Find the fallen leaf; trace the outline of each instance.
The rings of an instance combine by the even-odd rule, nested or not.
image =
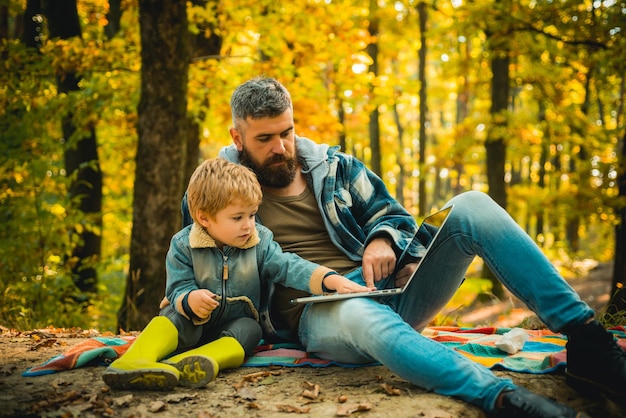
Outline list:
[[[395,388],[390,385],[386,383],[384,383],[380,385],[380,386],[385,393],[390,396],[399,396],[402,394],[401,393],[400,389]]]
[[[176,394],[171,394],[165,397],[165,402],[170,403],[179,403],[186,400],[191,400],[196,398],[197,397],[197,393],[190,394],[178,393],[174,393]]]
[[[30,351],[36,351],[42,348],[49,348],[53,346],[57,341],[57,339],[53,338],[48,338],[34,345],[30,348]],[[39,337],[33,336],[36,341],[39,341]]]
[[[246,387],[242,387],[237,391],[236,396],[249,401],[255,400],[257,399],[256,394],[251,388]]]
[[[56,388],[59,388],[67,386],[71,386],[74,382],[70,380],[65,378],[56,378],[50,382],[50,385]]]
[[[37,412],[42,410],[49,409],[54,407],[58,409],[58,407],[77,401],[81,400],[81,395],[77,391],[73,390],[67,392],[59,393],[55,393],[48,396],[48,399],[40,401],[35,403],[32,407],[33,412]]]
[[[290,405],[286,405],[282,404],[280,405],[276,405],[276,406],[280,412],[296,413],[300,414],[304,414],[310,412],[310,407],[299,407]]]
[[[243,376],[244,381],[255,381],[263,377],[269,376],[271,372],[269,371],[260,371],[262,372],[257,372],[249,374]]]
[[[166,405],[163,401],[158,400],[151,403],[149,409],[150,412],[154,413],[162,411],[165,409]]]
[[[348,416],[355,412],[368,411],[372,409],[371,404],[367,403],[361,403],[359,404],[346,404],[342,405],[337,408],[336,416]]]
[[[198,413],[198,418],[218,418],[218,416],[212,414],[205,411],[202,411]]]
[[[302,392],[302,396],[303,396],[310,399],[315,399],[319,396],[319,392],[320,388],[318,384],[314,384],[310,382],[306,381],[302,384],[305,388],[306,389]]]
[[[130,394],[129,395],[121,396],[122,397],[113,398],[112,403],[117,407],[121,407],[128,406],[132,400],[134,395]]]
[[[261,379],[257,382],[260,385],[271,385],[277,383],[276,379],[273,379],[275,378],[271,375]]]
[[[257,382],[262,379],[280,375],[282,371],[276,370],[271,370],[269,371],[265,371],[257,372],[242,376],[245,381],[253,382]],[[272,382],[270,383],[264,383],[267,384],[275,383],[276,382],[272,379],[268,379],[267,382]]]

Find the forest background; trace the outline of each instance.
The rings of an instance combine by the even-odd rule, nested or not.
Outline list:
[[[578,260],[589,258],[614,263],[612,296],[606,315],[623,319],[626,308],[626,192],[624,99],[626,90],[626,1],[517,0],[452,1],[312,0],[293,2],[270,0],[203,0],[163,2],[159,0],[0,0],[0,214],[0,325],[24,330],[46,326],[96,328],[104,331],[139,330],[157,313],[165,282],[164,261],[170,238],[181,227],[180,204],[189,176],[202,159],[216,156],[219,148],[230,143],[230,94],[239,83],[261,74],[280,79],[292,93],[297,134],[337,146],[361,159],[384,180],[392,194],[419,220],[465,190],[484,190],[508,210],[566,276]],[[492,283],[490,272],[483,270],[467,285],[496,297],[503,291]]]

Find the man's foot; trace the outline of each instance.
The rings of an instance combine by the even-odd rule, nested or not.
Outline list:
[[[606,330],[596,320],[589,323],[572,327],[568,330],[567,357],[566,382],[575,389],[585,394],[603,392],[611,399],[621,403],[626,402],[626,352],[619,345],[611,333]]]
[[[494,416],[499,417],[514,418],[518,417],[535,418],[591,418],[584,413],[578,412],[567,406],[558,403],[542,396],[529,391],[523,387],[519,387],[514,390],[505,392],[502,397],[502,407],[496,410]]]

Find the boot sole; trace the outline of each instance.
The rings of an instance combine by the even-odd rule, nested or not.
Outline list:
[[[216,368],[213,362],[209,358],[202,356],[190,356],[182,359],[176,363],[168,363],[175,367],[179,370],[180,374],[178,382],[180,386],[192,388],[199,388],[205,386],[213,380],[214,380],[216,373]]]
[[[178,382],[178,378],[174,373],[160,369],[151,370],[141,369],[143,370],[118,371],[106,371],[102,377],[105,383],[110,387],[114,389],[131,390],[166,391],[174,389]]]
[[[618,403],[622,404],[626,403],[626,395],[615,392],[610,388],[589,379],[577,376],[573,374],[567,369],[565,371],[565,379],[567,384],[579,392],[586,394],[595,394],[597,395],[604,394],[610,399]]]

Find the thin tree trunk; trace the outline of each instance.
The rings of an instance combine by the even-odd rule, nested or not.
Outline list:
[[[75,113],[71,111],[62,119],[62,128],[65,144],[64,156],[66,173],[70,179],[69,196],[74,208],[84,215],[84,222],[72,232],[79,237],[69,260],[75,285],[84,293],[97,293],[97,272],[94,264],[99,260],[101,251],[102,205],[102,175],[99,162],[95,129],[94,125],[83,127],[75,126]],[[51,38],[69,39],[75,37],[81,37],[81,29],[75,0],[48,0],[43,2]],[[68,93],[79,91],[80,76],[73,72],[57,74],[57,82],[59,93]]]
[[[488,182],[489,194],[496,202],[505,209],[507,208],[507,197],[505,183],[505,173],[506,151],[505,139],[502,134],[507,126],[507,113],[510,94],[509,79],[509,66],[510,62],[508,40],[501,27],[497,36],[493,33],[487,33],[490,44],[492,78],[491,91],[491,122],[488,132],[485,146],[487,165],[486,169]],[[492,293],[497,297],[502,297],[504,294],[502,285],[485,264],[483,270],[483,277],[489,278],[492,283]],[[506,13],[504,6],[499,13]],[[496,4],[501,2],[496,0]]]
[[[397,148],[396,159],[399,169],[395,186],[396,200],[402,205],[404,205],[404,190],[406,171],[404,166],[402,157],[404,153],[404,129],[400,117],[396,103],[394,101],[393,108],[393,114],[398,134],[398,141],[399,145]]]
[[[427,215],[428,202],[426,190],[427,177],[425,160],[426,161],[427,138],[426,134],[427,112],[427,91],[426,68],[427,47],[426,40],[427,6],[425,2],[420,2],[417,6],[420,34],[420,46],[418,54],[419,58],[418,69],[419,91],[419,173],[418,200],[419,213],[422,217]]]
[[[379,109],[374,94],[374,87],[370,86],[371,96],[374,100],[374,109],[370,112],[369,119],[369,133],[371,153],[371,160],[370,164],[373,172],[382,177],[380,141]],[[369,31],[370,37],[374,40],[366,46],[368,53],[372,60],[369,70],[375,78],[378,76],[378,44],[379,28],[378,7],[377,0],[370,0],[369,5],[370,20],[369,21]]]
[[[607,308],[607,314],[613,314],[626,311],[626,207],[623,205],[616,209],[618,223],[615,228],[615,246],[614,265],[611,290],[611,299]],[[623,134],[621,140],[618,144],[618,196],[623,199],[626,199],[626,128],[623,127]],[[619,120],[624,114],[624,103],[626,80],[626,73],[622,78],[621,82],[620,97],[622,98],[618,112],[618,121],[617,126],[620,126]]]

